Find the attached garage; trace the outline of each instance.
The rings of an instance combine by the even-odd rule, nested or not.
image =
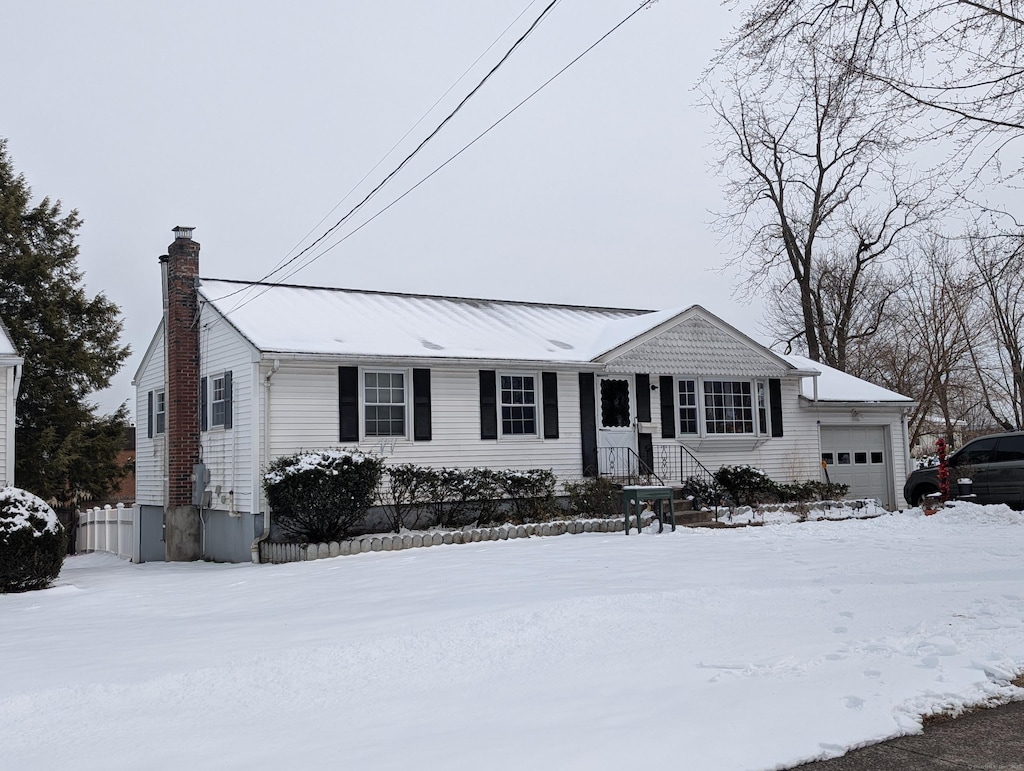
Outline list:
[[[894,488],[892,472],[891,445],[887,426],[824,426],[820,427],[820,437],[822,461],[827,465],[829,477],[832,482],[849,485],[848,497],[861,498],[877,498],[888,510],[894,508],[893,492]]]

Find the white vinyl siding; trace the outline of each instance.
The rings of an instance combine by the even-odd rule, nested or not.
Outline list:
[[[136,377],[136,399],[135,414],[137,419],[136,442],[136,502],[143,505],[163,506],[165,495],[166,463],[166,434],[155,434],[151,439],[148,435],[149,407],[149,394],[158,392],[165,390],[163,329],[161,324],[148,351],[142,367]]]
[[[431,367],[432,440],[416,442],[408,438],[366,437],[356,445],[347,442],[343,445],[384,455],[389,463],[413,463],[421,465],[470,468],[478,466],[499,469],[549,468],[561,479],[577,479],[582,473],[578,376],[576,372],[558,373],[559,439],[544,439],[537,435],[500,438],[496,441],[480,441],[479,388],[478,368]],[[272,380],[271,433],[271,456],[276,457],[306,449],[339,447],[339,415],[338,370],[337,365],[290,362],[283,362]]]
[[[783,482],[821,478],[820,460],[817,451],[819,446],[817,420],[799,405],[799,380],[781,379],[781,396],[784,434],[781,438],[762,435],[680,435],[670,439],[662,438],[660,414],[656,401],[652,404],[652,418],[651,431],[653,435],[655,467],[657,473],[660,458],[678,468],[681,445],[685,445],[712,473],[723,465],[739,465],[748,464],[764,470],[773,479]],[[678,407],[674,414],[678,421]],[[708,378],[722,380],[729,378]]]
[[[253,427],[251,419],[253,393],[252,366],[254,355],[252,348],[234,329],[217,314],[204,305],[200,323],[201,377],[207,377],[211,429],[201,433],[202,457],[210,475],[208,490],[213,491],[211,509],[253,512],[254,465],[251,452]],[[231,428],[224,428],[227,393],[220,392],[221,412],[214,411],[218,402],[215,384],[218,379],[222,381],[226,372],[231,372],[231,389],[230,402],[232,413]]]

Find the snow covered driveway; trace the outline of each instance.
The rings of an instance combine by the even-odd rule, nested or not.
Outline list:
[[[927,518],[915,511],[873,519],[722,530],[681,529],[659,535],[588,534],[374,553],[291,565],[129,564],[100,554],[69,558],[57,586],[47,591],[0,597],[0,766],[22,769],[233,769],[339,768],[368,769],[772,769],[841,753],[847,748],[920,729],[921,713],[1024,694],[1007,681],[1024,670],[1024,515],[999,507],[960,506]]]

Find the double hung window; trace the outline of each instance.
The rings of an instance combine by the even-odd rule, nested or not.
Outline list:
[[[223,375],[212,378],[212,389],[211,412],[210,421],[213,426],[225,427],[228,401],[227,381],[226,376]]]
[[[364,402],[365,436],[370,437],[402,437],[406,435],[406,385],[404,372],[368,371],[364,373]]]
[[[504,375],[500,375],[500,409],[502,428],[502,433],[506,435],[529,435],[537,433],[536,420],[536,390],[535,377],[531,375]]]
[[[166,432],[166,395],[164,391],[156,391],[154,395],[154,413],[155,433],[162,434]]]

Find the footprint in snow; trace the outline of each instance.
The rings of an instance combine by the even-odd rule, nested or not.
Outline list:
[[[881,677],[882,673],[881,671],[872,669],[862,671],[865,677],[874,678]]]
[[[838,634],[842,634],[848,632],[848,628],[844,626],[837,626],[832,629],[832,633]]]
[[[839,615],[846,618],[853,618],[855,614],[853,612],[849,611],[843,611],[839,613]]]
[[[854,696],[848,696],[844,698],[844,703],[847,708],[853,710],[858,710],[862,709],[865,703],[864,699]]]

